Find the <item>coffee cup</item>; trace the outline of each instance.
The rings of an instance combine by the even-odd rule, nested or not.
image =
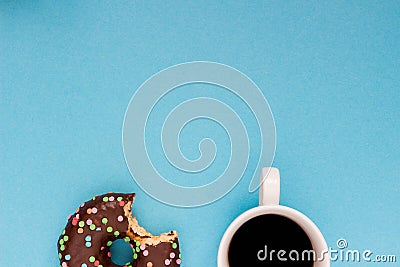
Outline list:
[[[279,205],[280,189],[280,174],[278,168],[268,167],[262,169],[259,197],[259,206],[251,209],[245,212],[238,217],[229,225],[222,238],[219,246],[217,263],[218,267],[252,266],[295,266],[330,267],[330,262],[327,244],[322,234],[316,225],[306,216],[300,212],[290,207]]]

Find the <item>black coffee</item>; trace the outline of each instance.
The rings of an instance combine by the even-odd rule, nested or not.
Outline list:
[[[278,215],[262,215],[253,218],[246,222],[237,230],[232,239],[229,247],[228,256],[230,267],[247,267],[268,266],[281,267],[285,266],[308,267],[312,267],[314,261],[311,241],[301,227],[293,221],[285,217]]]

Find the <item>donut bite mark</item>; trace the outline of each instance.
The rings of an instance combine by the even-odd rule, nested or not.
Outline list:
[[[178,235],[176,231],[172,231],[168,233],[164,233],[158,236],[154,236],[139,225],[136,217],[132,217],[132,205],[136,194],[110,193],[102,195],[93,197],[92,199],[82,204],[73,215],[69,216],[67,224],[58,241],[58,255],[61,267],[116,267],[121,266],[111,262],[111,256],[110,247],[115,240],[122,239],[130,244],[133,251],[133,258],[131,262],[124,265],[126,267],[156,267],[163,266],[178,267],[181,263],[181,256],[179,248]]]

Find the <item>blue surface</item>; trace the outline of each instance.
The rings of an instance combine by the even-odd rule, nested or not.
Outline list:
[[[245,73],[263,90],[274,114],[277,130],[277,147],[274,165],[280,168],[282,177],[281,203],[296,208],[310,217],[320,228],[332,248],[338,238],[345,237],[352,249],[369,249],[382,254],[391,254],[400,252],[399,206],[400,202],[400,92],[400,5],[398,1],[373,2],[369,1],[302,2],[298,1],[241,3],[189,2],[104,2],[0,1],[0,75],[0,175],[1,179],[0,266],[58,266],[56,242],[69,214],[83,201],[94,195],[109,191],[138,192],[135,211],[141,223],[156,234],[174,228],[179,231],[185,267],[215,266],[219,239],[230,222],[241,213],[257,204],[257,194],[248,194],[247,189],[251,177],[244,177],[235,189],[222,199],[210,205],[192,209],[174,208],[155,201],[141,191],[130,176],[123,157],[121,135],[124,112],[133,93],[152,74],[174,64],[194,60],[210,60],[230,65]],[[363,263],[335,262],[332,266],[363,266]]]

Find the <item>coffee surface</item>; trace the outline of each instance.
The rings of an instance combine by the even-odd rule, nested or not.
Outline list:
[[[302,228],[295,222],[283,216],[277,215],[269,214],[255,217],[246,222],[237,230],[232,239],[229,247],[228,256],[230,267],[239,267],[250,266],[254,267],[261,266],[272,266],[281,267],[285,266],[308,267],[312,267],[314,262],[311,242],[309,238]],[[316,259],[319,256],[315,254]]]

